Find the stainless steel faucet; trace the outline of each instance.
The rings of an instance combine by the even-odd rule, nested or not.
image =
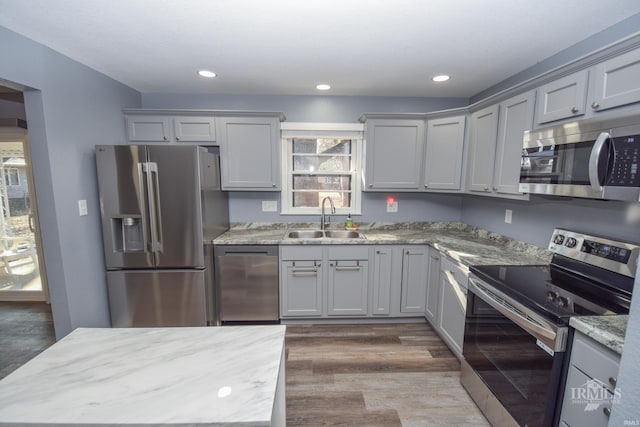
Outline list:
[[[335,214],[335,207],[333,202],[331,198],[330,197],[326,197],[322,199],[321,208],[321,213],[320,226],[321,230],[325,230],[326,222],[327,222],[325,216],[325,202],[328,198],[330,205],[331,211],[331,214]]]

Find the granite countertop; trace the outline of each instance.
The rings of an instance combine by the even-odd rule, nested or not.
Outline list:
[[[608,348],[617,353],[622,354],[623,347],[628,318],[628,315],[612,315],[608,316],[590,316],[572,317],[570,320],[570,326],[579,331]]]
[[[285,325],[212,328],[161,328],[77,329],[33,359],[0,381],[0,425],[24,425],[37,426],[60,425],[97,425],[246,426],[270,426],[282,354],[284,347]]]
[[[303,223],[290,224],[282,223],[253,223],[233,224],[230,230],[213,240],[214,245],[301,245],[352,244],[356,245],[399,244],[427,244],[466,266],[477,265],[524,265],[547,264],[551,261],[551,253],[545,249],[459,222],[412,222],[410,223],[374,223],[360,224],[358,231],[364,235],[365,239],[286,239],[287,230],[318,229],[317,224]]]

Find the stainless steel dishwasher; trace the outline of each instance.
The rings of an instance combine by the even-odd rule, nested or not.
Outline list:
[[[214,247],[215,267],[218,319],[221,324],[232,322],[245,323],[279,323],[279,291],[278,246],[263,246],[227,245]]]

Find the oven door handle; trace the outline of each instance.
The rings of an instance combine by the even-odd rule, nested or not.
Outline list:
[[[550,326],[543,325],[544,321],[541,319],[535,319],[535,322],[525,317],[510,307],[497,300],[491,295],[485,291],[486,288],[476,279],[469,277],[469,290],[475,294],[492,307],[523,329],[528,333],[555,351],[565,351],[565,340],[558,337],[558,333]],[[498,291],[493,291],[510,304],[514,301]]]

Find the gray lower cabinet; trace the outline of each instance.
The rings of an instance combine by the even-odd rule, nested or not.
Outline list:
[[[327,268],[327,315],[332,316],[351,316],[355,315],[364,316],[368,315],[368,263],[369,250],[367,246],[331,246],[327,248],[328,263]]]
[[[454,262],[446,257],[442,257],[440,265],[440,300],[437,325],[436,329],[455,355],[460,359],[462,356],[462,350],[464,334],[468,270],[464,267]]]
[[[220,117],[216,119],[221,158],[222,190],[245,191],[275,191],[280,189],[280,116],[275,117]]]
[[[612,400],[620,397],[615,389],[619,367],[620,355],[576,330],[571,351],[570,362],[564,395],[561,416],[561,424],[571,427],[594,427],[607,426],[612,406]],[[587,411],[587,405],[593,406]]]
[[[392,270],[393,260],[394,246],[390,245],[380,245],[373,248],[372,263],[371,296],[372,304],[371,315],[389,315],[391,304],[391,291],[392,285],[395,285],[394,275]]]
[[[440,300],[439,301],[440,287],[440,271],[441,257],[440,252],[434,249],[430,249],[429,254],[429,271],[426,294],[425,315],[432,326],[436,326],[438,320]]]
[[[216,141],[215,125],[215,120],[213,116],[208,116],[182,115],[178,116],[162,115],[150,115],[130,114],[125,116],[128,140],[133,143],[144,142],[184,142],[213,143]]]
[[[466,116],[460,115],[451,117],[428,120],[427,124],[426,149],[424,175],[424,189],[428,191],[447,190],[461,190],[462,169],[464,148]]]
[[[280,247],[280,305],[281,317],[322,317],[323,311],[322,299],[323,293],[323,276],[322,247],[302,247],[290,246],[288,247]]]
[[[425,245],[417,245],[415,246],[406,246],[402,247],[402,268],[401,291],[401,302],[400,311],[403,313],[417,313],[424,314],[429,263],[429,247]]]
[[[366,153],[364,161],[365,169],[365,182],[364,191],[385,191],[389,190],[406,191],[417,191],[421,188],[424,139],[424,130],[425,124],[423,119],[409,119],[405,120],[387,119],[372,119],[366,121],[365,132],[365,139]]]

